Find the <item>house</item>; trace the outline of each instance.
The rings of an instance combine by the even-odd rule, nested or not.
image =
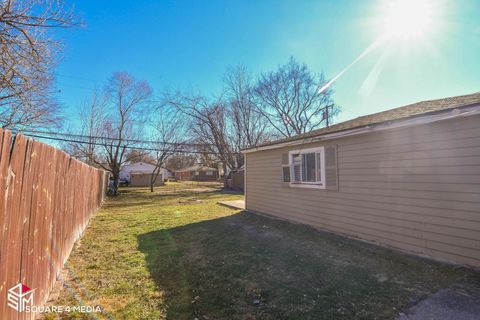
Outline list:
[[[178,180],[182,180],[187,181],[185,180],[196,181],[214,181],[218,180],[218,173],[217,169],[198,165],[197,165],[179,170],[175,172],[175,176]]]
[[[144,162],[137,162],[133,163],[127,164],[122,167],[119,175],[120,179],[128,182],[130,186],[134,186],[145,187],[150,186],[150,178],[155,166],[152,164]],[[156,180],[155,185],[162,185],[164,179],[170,177],[171,173],[165,168],[161,168],[160,173]]]
[[[480,93],[468,95],[421,102],[382,112],[365,116],[293,137],[264,144],[244,151],[246,166],[246,210],[313,226],[320,229],[368,241],[436,259],[480,267]]]

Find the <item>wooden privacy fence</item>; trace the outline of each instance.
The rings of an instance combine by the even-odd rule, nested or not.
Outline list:
[[[95,210],[100,206],[103,200],[107,176],[105,172],[89,166],[71,157],[62,151],[46,144],[28,139],[22,135],[13,136],[9,130],[0,130],[0,319],[35,319],[35,313],[20,312],[8,305],[7,298],[10,289],[20,283],[33,290],[33,301],[28,301],[30,295],[25,294],[25,305],[38,306],[44,305],[71,251],[75,241],[80,237]],[[10,298],[20,300],[19,308],[23,307],[21,295],[29,292],[25,287],[23,292],[17,288],[18,295],[10,294]]]

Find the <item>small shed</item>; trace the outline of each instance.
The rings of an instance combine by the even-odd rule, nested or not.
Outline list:
[[[229,187],[230,188],[234,190],[240,191],[244,191],[245,171],[244,166],[243,166],[236,170],[232,170],[230,173],[230,178],[228,179]]]
[[[131,175],[130,186],[135,187],[149,187],[150,185],[151,174],[139,172],[140,173],[134,172],[132,172]],[[163,178],[161,174],[159,174],[155,182],[154,186],[159,186],[164,185]]]

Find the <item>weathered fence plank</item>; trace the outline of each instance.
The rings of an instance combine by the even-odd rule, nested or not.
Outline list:
[[[43,306],[71,251],[76,240],[81,236],[91,217],[103,200],[107,176],[105,172],[89,166],[69,156],[62,151],[40,142],[31,140],[21,135],[12,136],[10,131],[0,129],[0,319],[34,319],[36,315],[32,313],[20,312],[7,305],[7,294],[9,289],[20,283],[35,290],[33,301],[28,305]]]

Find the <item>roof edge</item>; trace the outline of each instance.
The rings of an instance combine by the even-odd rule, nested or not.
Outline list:
[[[347,136],[363,134],[377,131],[381,131],[431,123],[439,121],[480,114],[480,103],[476,103],[468,105],[462,106],[436,111],[433,111],[398,119],[374,123],[327,133],[320,133],[317,135],[306,137],[301,137],[286,141],[279,140],[276,144],[275,142],[261,146],[249,148],[240,151],[244,154],[275,149],[302,144],[341,138]]]

